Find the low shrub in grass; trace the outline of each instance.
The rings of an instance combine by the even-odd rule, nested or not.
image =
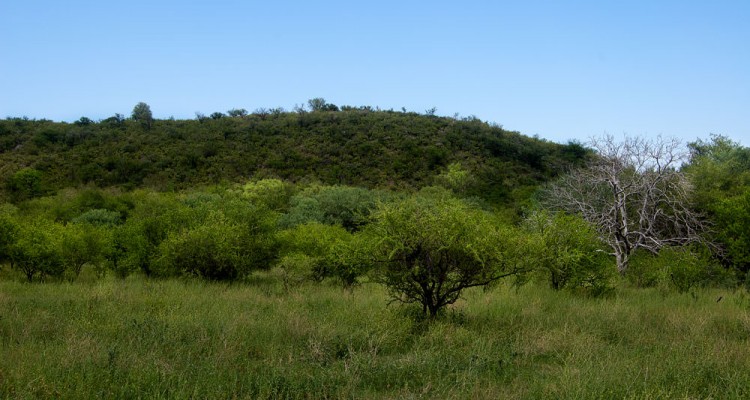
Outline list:
[[[632,264],[626,276],[629,281],[639,287],[657,287],[663,290],[675,290],[682,293],[697,287],[712,285],[725,286],[732,286],[736,281],[733,272],[721,267],[711,260],[709,256],[697,249],[689,246],[676,246],[662,248],[657,255],[645,252],[638,252],[632,259]]]
[[[281,251],[282,257],[279,265],[288,277],[294,281],[306,278],[320,281],[326,278],[333,278],[338,280],[346,287],[354,285],[359,277],[363,275],[369,270],[371,258],[368,253],[368,240],[360,233],[351,233],[340,226],[323,224],[316,222],[310,222],[279,232],[277,236],[281,244]]]
[[[604,249],[605,247],[592,227],[580,217],[563,213],[551,213],[538,211],[531,214],[524,222],[525,233],[530,235],[535,243],[527,250],[537,259],[537,268],[555,290],[567,289],[597,296],[610,292],[615,275],[610,257]]]

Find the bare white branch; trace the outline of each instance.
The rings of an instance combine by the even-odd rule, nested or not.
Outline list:
[[[652,140],[636,137],[627,137],[620,143],[612,136],[591,139],[591,146],[598,156],[584,168],[573,171],[548,188],[545,198],[548,204],[554,208],[580,215],[597,229],[602,239],[612,248],[620,273],[625,273],[630,255],[639,247],[655,253],[664,246],[685,244],[703,240],[701,235],[706,227],[698,214],[689,207],[691,187],[688,181],[678,168],[687,158],[687,153],[678,140],[659,138]]]

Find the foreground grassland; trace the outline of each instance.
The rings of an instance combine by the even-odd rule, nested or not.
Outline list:
[[[124,280],[106,279],[88,283],[26,284],[0,280],[0,398],[524,398],[747,398],[750,394],[750,299],[744,291],[707,290],[691,294],[663,294],[655,290],[621,289],[608,299],[584,298],[530,284],[519,289],[501,285],[486,291],[473,289],[440,320],[420,323],[408,307],[387,304],[387,295],[379,285],[365,284],[350,292],[331,285],[307,284],[287,291],[270,274],[247,283],[231,285],[179,280],[149,281],[134,277]]]

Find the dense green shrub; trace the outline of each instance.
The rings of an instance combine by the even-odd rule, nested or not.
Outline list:
[[[327,278],[333,278],[338,280],[346,287],[354,285],[359,277],[367,273],[371,265],[367,244],[369,243],[362,234],[349,232],[340,226],[323,224],[316,222],[310,222],[279,232],[278,236],[281,243],[283,257],[280,264],[285,273],[297,276],[300,280],[304,277],[315,280],[321,280]]]
[[[446,306],[455,302],[465,288],[487,285],[500,278],[518,272],[513,264],[505,258],[511,230],[499,224],[487,213],[470,207],[462,201],[451,198],[440,198],[416,195],[400,201],[382,204],[373,215],[373,222],[365,232],[371,237],[374,260],[379,266],[375,270],[375,278],[387,286],[393,299],[401,302],[421,304],[424,314],[434,317]]]
[[[101,265],[105,258],[106,250],[109,244],[110,238],[110,231],[104,227],[101,227],[89,224],[75,224],[71,223],[64,227],[61,232],[60,243],[60,256],[65,267],[66,273],[70,279],[74,279],[78,277],[84,265],[88,264],[94,266],[97,270],[101,270]]]
[[[737,283],[736,277],[731,271],[722,267],[710,258],[710,254],[705,248],[686,246],[680,247],[676,246],[663,248],[658,254],[643,252],[637,253],[633,260],[634,269],[628,273],[627,278],[634,284],[641,287],[657,287],[665,291],[674,290],[681,292],[686,292],[694,288],[710,285],[731,286]]]
[[[367,189],[347,186],[313,186],[308,188],[291,198],[291,209],[279,221],[281,228],[287,228],[310,222],[317,222],[330,225],[340,226],[351,232],[359,230],[368,220],[368,216],[375,207],[378,201],[386,197],[384,193]]]
[[[268,268],[276,257],[276,242],[272,235],[276,222],[275,213],[267,209],[254,206],[245,201],[230,194],[191,193],[183,196],[149,194],[142,197],[141,202],[133,211],[131,216],[113,237],[114,244],[109,254],[110,265],[121,276],[138,269],[147,275],[166,276],[190,275],[213,279],[231,280],[245,276],[253,270]]]
[[[41,219],[23,221],[19,226],[18,239],[11,245],[9,250],[12,267],[22,272],[30,283],[36,276],[43,280],[48,277],[57,278],[62,277],[65,270],[65,266],[61,251],[60,239],[63,235],[63,227],[56,223]]]
[[[288,258],[282,267],[287,266],[299,273],[303,274],[312,279],[319,280],[333,276],[333,267],[332,262],[333,248],[340,243],[349,240],[350,233],[341,227],[322,224],[318,222],[309,222],[281,231],[277,235],[281,245],[281,254]],[[311,269],[303,272],[300,265],[305,265]],[[306,259],[302,260],[303,255]]]
[[[248,252],[251,251],[242,240],[242,233],[239,227],[222,218],[211,221],[207,221],[202,225],[193,228],[171,233],[168,238],[159,245],[155,269],[157,276],[169,276],[190,275],[213,280],[232,280],[251,271],[252,265]]]
[[[295,187],[291,184],[278,179],[264,179],[256,181],[245,183],[241,188],[241,196],[256,205],[266,207],[275,211],[287,211],[290,199],[295,191]]]
[[[47,192],[43,185],[43,173],[38,170],[30,168],[24,168],[14,173],[6,182],[6,186],[12,200],[17,202],[42,196]]]
[[[11,249],[18,239],[20,228],[18,221],[16,219],[16,211],[14,207],[10,206],[0,205],[0,265],[5,262],[10,260]]]
[[[537,266],[544,274],[549,281],[552,288],[558,290],[565,288],[584,291],[594,295],[599,295],[610,291],[615,274],[610,258],[605,250],[606,246],[599,240],[597,233],[587,222],[577,216],[561,213],[551,214],[547,212],[537,211],[529,215],[524,222],[525,231],[532,235],[536,242],[529,251],[534,254],[537,259]]]
[[[71,222],[78,224],[87,224],[97,226],[112,227],[121,223],[122,219],[120,212],[103,209],[92,209],[72,219]]]

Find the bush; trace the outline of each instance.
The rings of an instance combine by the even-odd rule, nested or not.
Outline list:
[[[636,253],[631,260],[632,268],[628,271],[627,278],[636,285],[642,287],[657,287],[666,291],[675,290],[681,293],[687,292],[693,288],[719,283],[726,283],[727,280],[731,280],[730,273],[712,262],[707,255],[689,246],[681,247],[664,247],[656,255],[645,252]]]
[[[276,241],[272,234],[275,223],[272,213],[265,209],[259,209],[233,199],[220,202],[220,208],[198,211],[186,225],[175,227],[167,232],[167,237],[157,246],[153,272],[160,276],[190,275],[213,280],[232,280],[246,276],[254,270],[268,268],[277,256],[277,248]]]
[[[362,188],[343,186],[314,186],[291,198],[291,207],[288,213],[281,218],[280,223],[281,228],[288,228],[309,222],[318,222],[324,224],[340,226],[351,232],[357,231],[367,223],[369,215],[384,194]]]
[[[108,242],[109,231],[99,227],[87,224],[69,224],[61,231],[60,246],[60,253],[66,272],[70,279],[74,279],[78,277],[84,265],[89,264],[99,268],[100,264],[104,261],[105,251]]]
[[[314,280],[321,280],[327,278],[337,278],[347,287],[354,285],[358,277],[363,275],[367,272],[369,264],[364,254],[366,250],[360,235],[350,233],[341,227],[321,224],[316,222],[312,222],[277,233],[281,244],[283,257],[280,266],[291,274],[295,274],[299,277],[305,276]]]
[[[18,202],[42,196],[46,193],[46,191],[43,186],[43,172],[30,168],[25,168],[18,171],[9,178],[7,182],[7,188],[13,201]]]
[[[459,200],[451,198],[443,199],[416,195],[402,201],[381,205],[373,216],[374,222],[368,226],[367,233],[371,238],[373,255],[379,266],[375,271],[375,278],[387,286],[394,301],[421,304],[423,313],[433,318],[446,306],[455,302],[465,288],[488,285],[499,278],[519,272],[504,257],[509,235],[508,229],[498,225],[487,213],[472,208]]]
[[[278,179],[265,179],[246,183],[241,189],[242,197],[248,200],[256,206],[263,206],[275,211],[284,211],[288,209],[289,205],[289,201],[293,194],[295,189],[293,185],[282,181]]]
[[[581,290],[589,294],[598,295],[604,294],[612,288],[611,284],[615,274],[610,258],[604,249],[604,244],[600,241],[596,232],[587,222],[577,216],[560,213],[552,214],[540,211],[531,214],[524,222],[525,231],[529,234],[533,235],[537,242],[530,251],[536,255],[538,268],[545,273],[553,289],[558,290],[566,288],[574,290]]]
[[[27,221],[19,226],[18,238],[9,248],[10,257],[13,268],[20,270],[30,283],[37,276],[42,280],[48,277],[58,278],[63,275],[65,267],[61,253],[59,240],[62,236],[62,225],[41,219],[37,220]]]
[[[20,228],[18,223],[15,218],[15,210],[8,207],[6,208],[0,208],[0,265],[10,259],[10,252],[12,247],[18,239]]]
[[[240,233],[235,226],[229,224],[225,221],[218,221],[172,234],[164,241],[160,245],[158,249],[159,254],[155,269],[157,275],[164,276],[191,275],[214,280],[232,280],[249,270],[240,251]]]
[[[76,224],[87,224],[95,226],[112,227],[121,223],[122,223],[122,215],[118,212],[105,209],[94,209],[85,212],[77,217],[74,218],[70,221]]]

